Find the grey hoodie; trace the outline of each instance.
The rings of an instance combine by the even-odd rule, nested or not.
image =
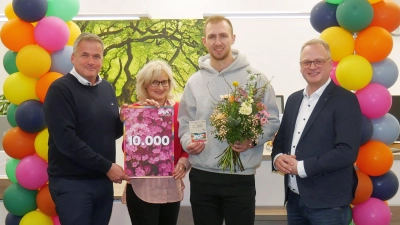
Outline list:
[[[218,173],[230,173],[229,169],[223,170],[217,166],[219,157],[216,159],[228,146],[227,142],[221,142],[215,138],[210,132],[215,128],[210,125],[209,117],[213,112],[212,106],[220,100],[220,95],[230,94],[231,90],[230,87],[233,81],[237,81],[241,84],[246,84],[248,75],[247,70],[251,70],[252,73],[261,73],[250,66],[245,56],[241,54],[236,50],[231,50],[235,59],[233,63],[221,72],[216,71],[210,64],[210,56],[208,55],[199,58],[199,66],[201,70],[192,75],[188,80],[181,99],[178,118],[179,124],[179,135],[183,149],[187,151],[186,146],[191,142],[189,121],[202,120],[206,120],[207,130],[207,141],[205,145],[205,149],[198,155],[193,155],[189,154],[189,160],[193,167],[201,170]],[[242,173],[239,169],[236,174],[255,174],[255,169],[261,165],[264,142],[271,141],[279,126],[278,111],[275,99],[275,94],[272,86],[269,84],[263,102],[267,107],[267,111],[270,113],[269,122],[263,126],[264,134],[259,137],[257,146],[241,153],[240,156],[245,169]],[[266,76],[262,74],[262,82],[268,82]]]

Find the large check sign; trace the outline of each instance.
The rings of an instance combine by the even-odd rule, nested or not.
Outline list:
[[[173,107],[160,107],[160,108],[145,106],[131,106],[124,110],[125,117],[124,132],[124,153],[125,163],[124,168],[129,177],[134,178],[142,178],[167,177],[171,176],[174,169],[174,162],[173,111]]]

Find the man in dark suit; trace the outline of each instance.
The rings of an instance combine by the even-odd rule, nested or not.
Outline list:
[[[330,72],[332,65],[329,46],[324,40],[314,39],[305,43],[302,48],[300,58],[300,70],[307,83],[306,88],[290,95],[287,101],[280,128],[273,143],[272,157],[274,161],[272,170],[278,170],[285,174],[285,200],[289,225],[300,225],[304,224],[321,225],[348,225],[351,218],[350,209],[350,204],[354,196],[358,181],[353,165],[357,158],[362,130],[362,116],[358,100],[353,93],[338,86],[330,79]]]

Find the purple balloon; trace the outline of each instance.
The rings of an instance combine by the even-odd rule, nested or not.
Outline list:
[[[384,202],[376,198],[371,197],[366,201],[360,204],[354,206],[353,211],[353,219],[355,223],[355,224],[366,225],[390,225],[391,217],[391,212],[389,206]]]
[[[356,91],[355,93],[357,97],[361,108],[362,114],[371,119],[379,118],[385,115],[389,110],[392,104],[392,98],[390,92],[383,86],[379,84],[374,83],[370,83],[365,87],[361,89]]]

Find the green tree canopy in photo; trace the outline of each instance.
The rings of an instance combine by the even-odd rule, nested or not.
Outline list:
[[[136,74],[145,64],[151,60],[160,59],[166,61],[172,68],[177,85],[176,94],[182,93],[188,77],[198,70],[198,58],[206,54],[206,50],[203,45],[201,39],[203,32],[204,19],[197,20],[144,20],[122,21],[76,21],[82,32],[87,32],[99,35],[102,39],[105,45],[103,66],[100,72],[103,78],[109,81],[115,89],[119,104],[136,102],[136,96],[135,89],[136,81]]]

